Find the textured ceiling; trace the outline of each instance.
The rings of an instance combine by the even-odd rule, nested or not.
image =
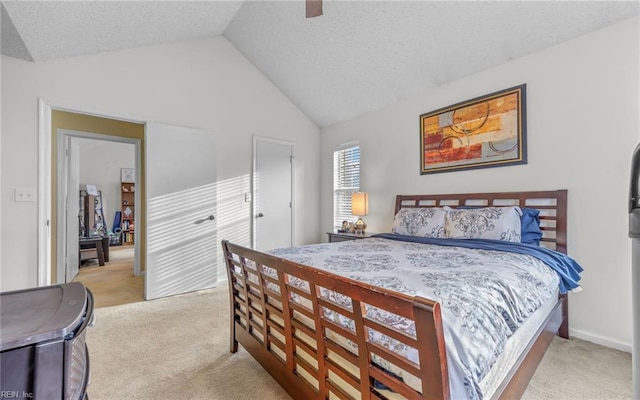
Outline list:
[[[545,1],[324,1],[324,16],[305,20],[304,1],[194,1],[161,2],[157,1],[72,1],[2,1],[2,54],[33,61],[41,61],[223,34],[237,48],[307,115],[320,126],[326,126],[355,117],[474,73],[638,15],[640,7],[638,1]]]
[[[33,61],[42,61],[150,45],[219,35],[220,36],[243,3],[238,1],[223,2],[137,1],[1,1],[4,7],[3,14],[7,14],[12,22],[12,26],[5,26],[5,16],[2,21],[2,54],[22,58],[24,51],[19,44],[5,43],[4,34],[12,35],[12,27],[18,33]]]
[[[303,5],[295,2],[263,2],[245,3],[223,34],[303,111],[321,126],[330,125],[399,101],[404,98],[426,92],[430,89],[603,27],[616,21],[638,15],[638,2],[562,2],[446,1],[400,2],[396,1],[374,2],[325,2],[323,17],[305,20]]]

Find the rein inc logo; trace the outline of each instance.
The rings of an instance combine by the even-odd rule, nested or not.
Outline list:
[[[34,396],[32,392],[17,391],[0,391],[0,399],[32,399],[35,397]]]

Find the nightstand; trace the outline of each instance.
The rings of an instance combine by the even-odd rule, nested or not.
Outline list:
[[[369,238],[377,233],[372,233],[368,232],[361,234],[349,233],[327,232],[328,238],[329,243],[347,241],[360,239]]]

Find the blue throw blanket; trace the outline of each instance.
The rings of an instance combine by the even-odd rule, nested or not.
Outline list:
[[[559,289],[562,294],[579,287],[578,281],[581,279],[580,273],[584,270],[577,262],[565,254],[543,247],[534,245],[496,240],[480,239],[448,239],[408,236],[391,233],[373,235],[380,238],[437,245],[489,250],[504,251],[533,256],[546,264],[555,271],[561,279]]]

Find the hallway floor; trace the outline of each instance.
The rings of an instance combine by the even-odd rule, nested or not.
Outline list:
[[[116,246],[109,249],[110,261],[103,266],[98,266],[97,260],[89,260],[83,263],[74,282],[82,282],[93,294],[96,308],[144,301],[144,276],[134,276],[133,272],[134,250],[133,246]]]

